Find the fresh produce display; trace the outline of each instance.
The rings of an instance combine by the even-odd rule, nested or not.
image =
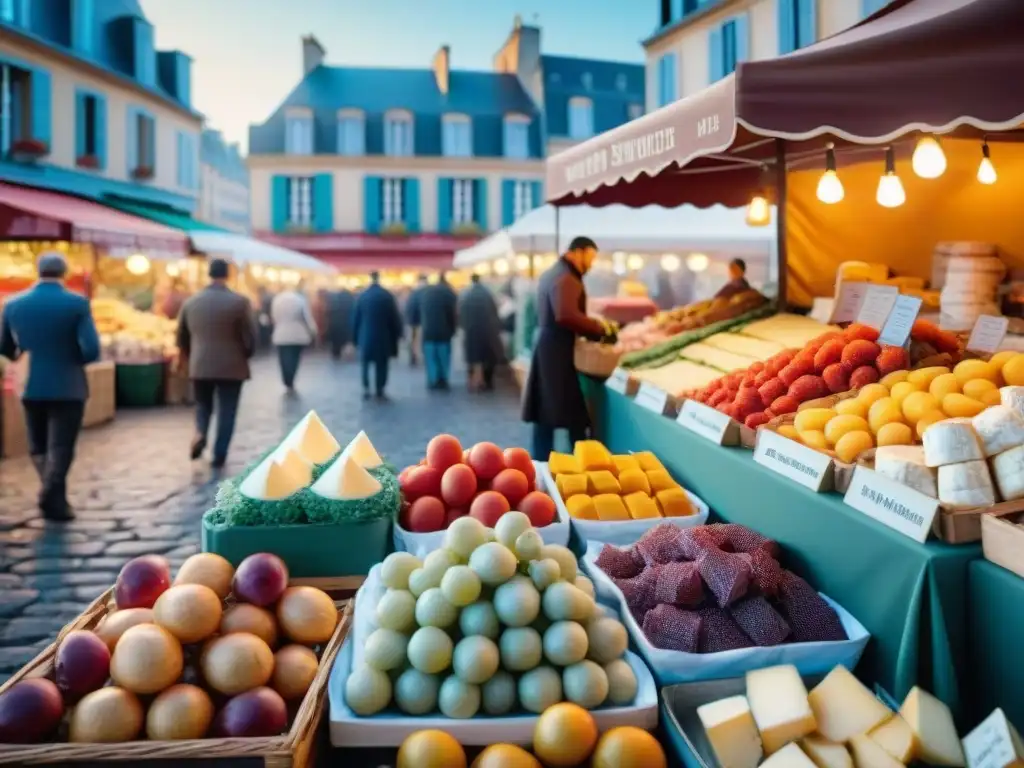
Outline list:
[[[153,554],[128,561],[118,576],[110,611],[94,631],[78,630],[68,633],[57,648],[52,678],[29,678],[16,683],[0,696],[0,743],[35,743],[52,739],[74,742],[125,742],[143,738],[154,740],[273,736],[288,728],[288,704],[303,699],[319,669],[318,653],[335,633],[339,613],[332,598],[308,585],[289,587],[286,565],[274,555],[258,554],[244,560],[236,570],[220,556],[204,552],[187,559],[172,582],[169,563]],[[67,713],[67,729],[60,727]]]
[[[555,521],[555,505],[550,496],[537,488],[535,466],[528,452],[524,448],[514,447],[503,450],[493,443],[480,442],[465,451],[455,436],[443,434],[433,437],[427,447],[425,457],[419,464],[407,467],[397,477],[404,501],[398,524],[405,530],[414,533],[429,533],[443,530],[461,517],[470,516],[493,528],[505,514],[515,510],[526,514],[532,526],[541,528]]]
[[[594,439],[576,442],[573,455],[554,452],[549,456],[549,467],[570,516],[582,520],[618,521],[667,517],[682,517],[696,514],[696,509],[686,492],[672,477],[653,453],[643,452],[630,455],[612,455],[604,445]]]
[[[152,313],[139,311],[118,299],[101,297],[91,300],[92,315],[99,334],[104,357],[119,363],[145,363],[160,362],[177,354],[176,336],[177,322]]]
[[[746,673],[746,694],[729,697],[699,707],[697,713],[721,768],[756,768],[760,765],[775,768],[867,768],[894,768],[915,763],[963,768],[965,757],[951,711],[944,703],[915,685],[895,713],[843,666],[838,666],[808,692],[796,668],[787,664]]]
[[[779,565],[779,544],[754,531],[736,524],[715,524],[686,529],[663,523],[648,531],[636,544],[626,549],[605,544],[595,563],[621,590],[631,613],[649,641],[658,648],[689,653],[713,653],[757,646],[772,646],[788,643],[848,640],[838,614],[806,581]]]
[[[577,559],[566,547],[544,544],[525,513],[507,512],[491,530],[473,516],[461,516],[446,529],[443,548],[433,551],[423,560],[404,552],[390,554],[381,565],[381,579],[388,590],[375,606],[376,628],[366,639],[360,664],[355,665],[345,684],[345,701],[353,713],[366,718],[393,706],[407,715],[422,716],[439,709],[446,718],[465,719],[481,714],[502,715],[523,710],[538,714],[564,699],[591,710],[605,704],[624,705],[633,702],[639,683],[624,656],[629,642],[623,623],[598,609],[590,580],[577,574]]]

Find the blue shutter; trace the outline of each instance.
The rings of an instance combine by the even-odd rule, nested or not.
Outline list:
[[[680,91],[678,85],[678,68],[677,57],[675,53],[671,53],[667,55],[669,57],[666,65],[668,78],[667,77],[668,87],[667,95],[669,102],[674,102],[680,98]]]
[[[750,60],[750,48],[749,13],[742,13],[733,18],[735,33],[736,59],[736,64]]]
[[[713,83],[723,78],[725,74],[724,60],[723,27],[718,27],[709,31],[709,82]]]
[[[156,151],[156,138],[157,126],[155,117],[147,113],[147,118],[149,122],[149,130],[147,138],[147,152],[146,159],[150,166],[154,179],[157,169],[156,164],[157,160]]]
[[[802,47],[813,44],[817,39],[816,0],[799,0],[797,12],[798,14],[797,24],[798,36],[798,45]]]
[[[106,100],[103,96],[97,95],[93,95],[95,106],[95,126],[94,130],[96,155],[98,160],[98,167],[102,169],[106,168],[107,160],[107,105]]]
[[[411,234],[416,234],[420,232],[420,183],[418,178],[408,178],[403,181],[404,210],[406,229]]]
[[[91,55],[93,51],[93,33],[94,15],[93,0],[72,0],[72,44],[75,49],[86,55]]]
[[[271,227],[273,232],[283,232],[287,230],[288,214],[288,176],[274,175],[271,181]]]
[[[78,90],[75,95],[75,159],[83,157],[86,151],[86,133],[87,129],[86,122],[86,95]]]
[[[780,55],[788,53],[796,49],[795,43],[797,36],[797,21],[794,11],[794,0],[777,0],[778,51]]]
[[[130,106],[126,112],[126,160],[127,170],[129,175],[139,166],[139,152],[137,122],[138,120],[138,110]]]
[[[49,147],[51,143],[51,78],[48,72],[38,69],[33,69],[31,75],[31,97],[32,113],[31,118],[32,138],[44,143]]]
[[[437,231],[440,233],[448,233],[451,229],[452,207],[452,180],[449,178],[438,178],[438,220]]]
[[[544,199],[543,194],[543,181],[532,181],[531,209],[539,207],[543,204]]]
[[[473,185],[474,221],[483,232],[488,231],[488,182],[486,178],[474,179]]]
[[[15,22],[23,28],[29,30],[31,23],[31,14],[30,10],[31,4],[31,0],[12,0],[15,4]]]
[[[364,217],[365,233],[375,234],[380,231],[381,217],[381,179],[377,177],[365,176],[364,181]]]
[[[503,179],[501,183],[502,197],[502,226],[507,227],[514,223],[515,217],[515,202],[514,198],[515,192],[515,180]]]
[[[315,232],[331,232],[333,228],[333,174],[317,174],[313,180],[313,196],[314,210],[313,221]]]

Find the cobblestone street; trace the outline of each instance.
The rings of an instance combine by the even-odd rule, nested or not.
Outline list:
[[[114,423],[86,431],[79,442],[77,458],[69,484],[69,496],[78,520],[66,525],[43,524],[34,505],[38,483],[28,458],[0,461],[0,682],[46,646],[61,628],[112,582],[125,560],[148,552],[166,555],[175,567],[199,548],[200,518],[211,502],[218,482],[206,462],[188,462],[188,448],[192,433],[192,410],[183,407],[119,413]],[[423,368],[411,369],[404,360],[393,366],[389,390],[391,403],[362,402],[358,362],[335,363],[322,354],[307,356],[299,373],[296,396],[286,396],[277,376],[276,361],[266,356],[255,362],[253,380],[246,385],[226,474],[236,472],[278,440],[309,408],[315,408],[342,444],[363,428],[381,453],[399,468],[420,459],[427,441],[438,432],[451,432],[467,444],[491,439],[503,445],[527,445],[527,428],[519,420],[518,394],[510,380],[495,393],[470,395],[465,392],[464,375],[456,372],[452,393],[426,392]]]

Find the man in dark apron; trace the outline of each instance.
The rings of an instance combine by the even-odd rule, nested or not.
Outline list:
[[[567,429],[572,444],[585,437],[591,425],[589,413],[579,382],[574,360],[574,349],[577,336],[611,343],[614,338],[602,323],[586,315],[586,294],[582,279],[597,258],[597,247],[590,238],[578,237],[571,242],[568,250],[557,263],[539,278],[537,292],[538,332],[523,398],[522,420],[533,424],[533,442],[532,453],[535,460],[546,461],[554,446],[554,434],[557,429]]]

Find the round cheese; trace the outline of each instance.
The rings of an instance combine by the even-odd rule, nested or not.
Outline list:
[[[938,470],[938,497],[941,504],[948,509],[968,509],[991,506],[996,501],[994,488],[987,463],[979,460],[940,466]]]
[[[1006,405],[995,405],[973,417],[972,422],[980,440],[986,456],[991,457],[1011,448],[1024,444],[1024,418],[1011,407]]]
[[[876,472],[884,476],[932,498],[937,498],[937,488],[935,471],[926,464],[922,446],[900,445],[881,446],[875,451],[874,468]]]
[[[936,467],[983,459],[984,455],[979,439],[969,418],[954,418],[932,424],[923,434],[923,448],[926,465],[930,467]]]
[[[1024,445],[1019,445],[991,458],[991,469],[1001,497],[1005,501],[1011,501],[1024,498]]]
[[[1019,415],[1024,416],[1024,386],[1005,386],[999,389],[1001,404],[1013,408]]]

